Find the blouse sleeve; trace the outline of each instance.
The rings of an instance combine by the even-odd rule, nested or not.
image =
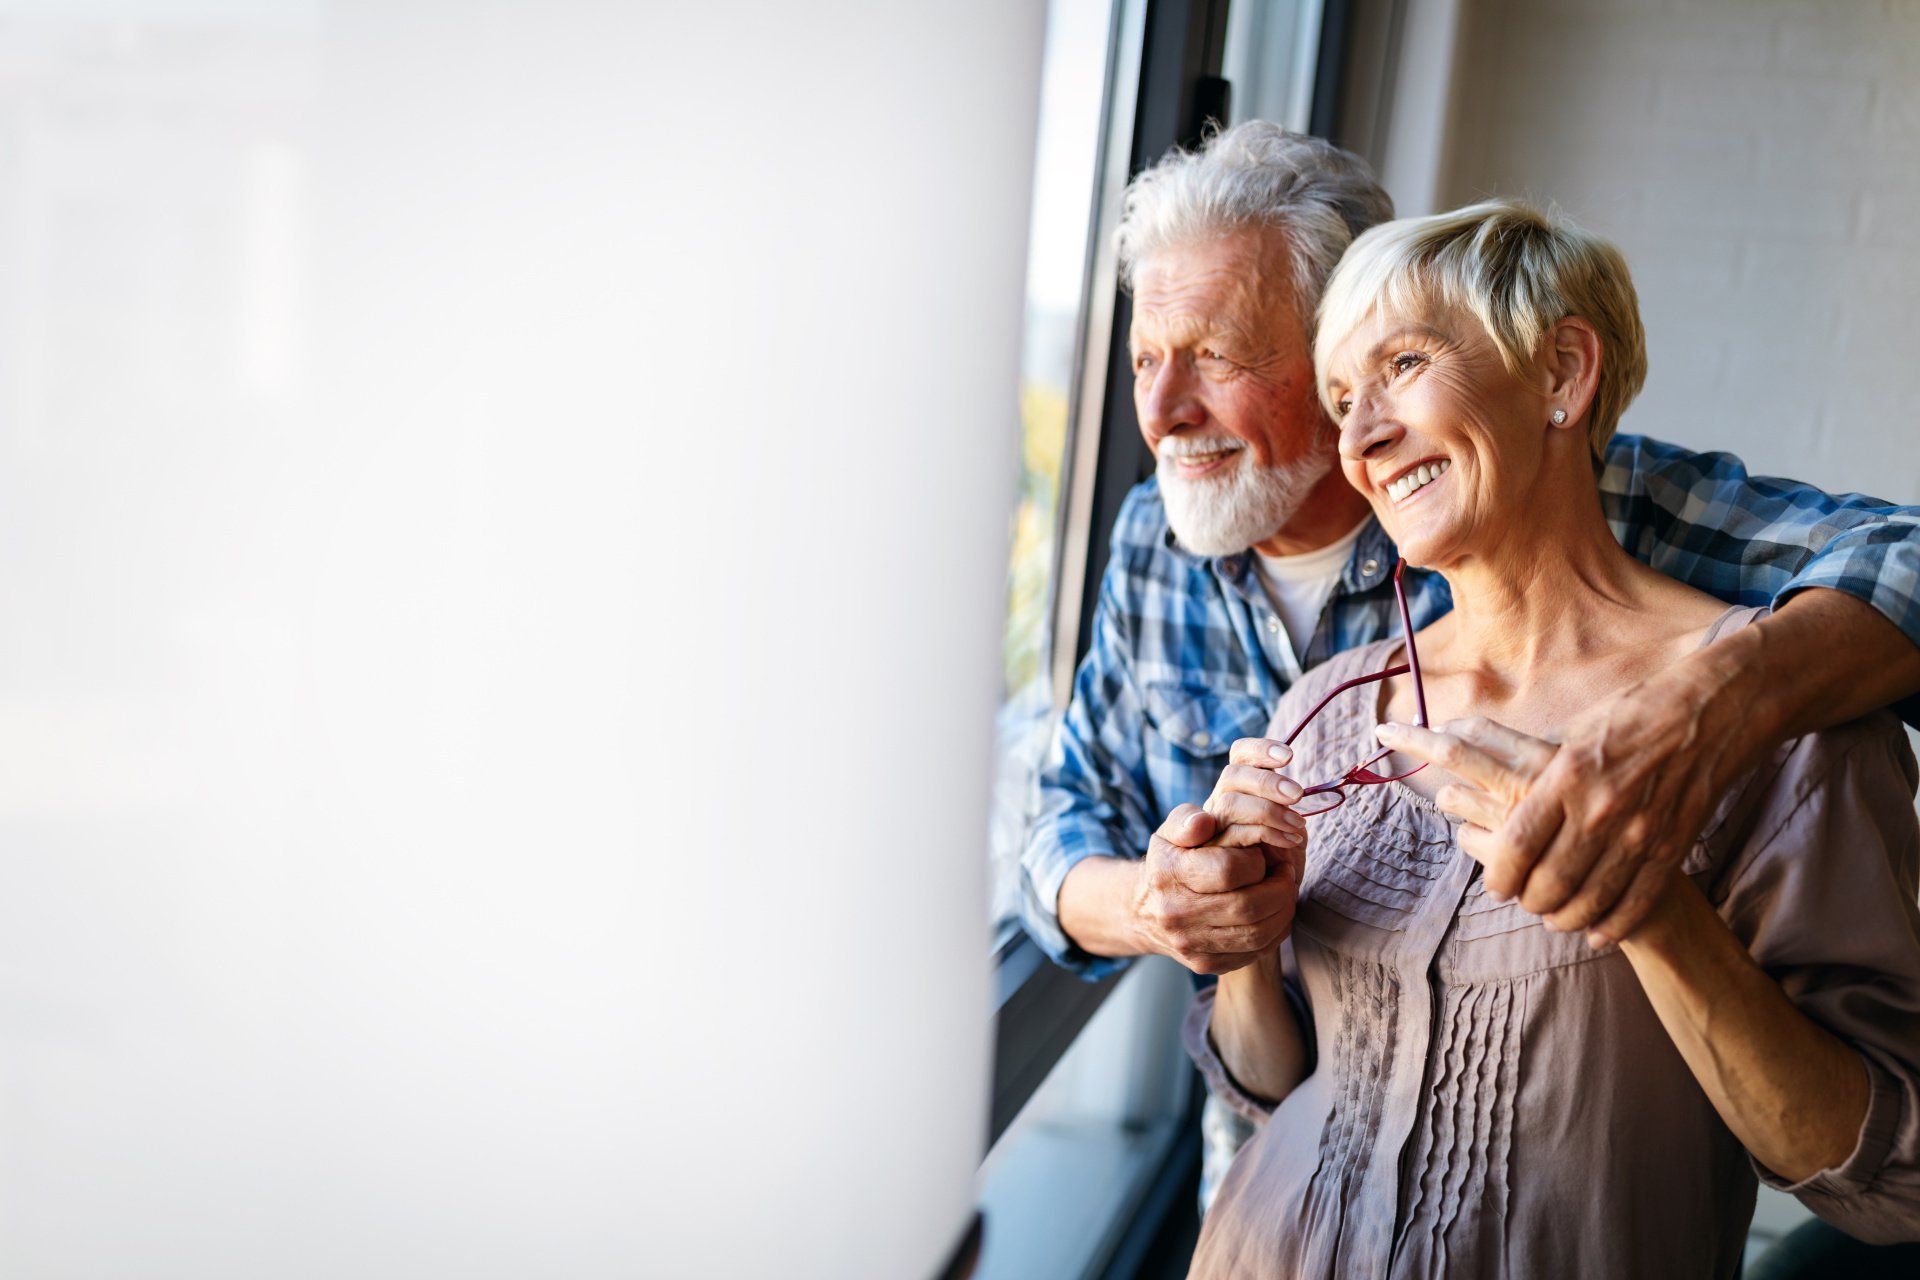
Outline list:
[[[1746,845],[1711,892],[1724,920],[1802,1013],[1859,1052],[1870,1080],[1870,1102],[1853,1150],[1841,1163],[1791,1184],[1754,1162],[1761,1180],[1796,1197],[1823,1220],[1870,1244],[1920,1239],[1920,840],[1913,800],[1920,769],[1893,717],[1884,714],[1799,741],[1788,757]]]
[[[1198,992],[1182,1024],[1182,1041],[1200,1073],[1208,1093],[1257,1126],[1264,1125],[1275,1105],[1246,1092],[1235,1080],[1220,1057],[1208,1032],[1217,988],[1211,982]],[[1282,944],[1282,988],[1302,1037],[1308,1074],[1314,1069],[1316,1050],[1311,1013],[1293,960],[1291,941]]]

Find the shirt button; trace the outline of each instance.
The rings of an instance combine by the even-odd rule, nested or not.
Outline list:
[[[1281,625],[1280,620],[1275,616],[1270,615],[1267,624],[1270,631],[1279,632]]]
[[[1370,577],[1377,573],[1379,569],[1378,561],[1370,558],[1363,562],[1362,569],[1363,575]]]
[[[1211,735],[1203,731],[1194,734],[1192,738],[1193,745],[1198,748],[1205,748],[1211,743]]]

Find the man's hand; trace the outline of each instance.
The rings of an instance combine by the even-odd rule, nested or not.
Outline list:
[[[1292,754],[1275,755],[1267,739],[1246,739],[1234,744],[1229,765],[1204,808],[1186,804],[1176,808],[1154,836],[1138,873],[1131,908],[1140,950],[1169,955],[1196,973],[1220,975],[1239,969],[1277,948],[1290,931],[1305,837],[1305,822],[1287,806],[1300,799],[1300,787],[1276,771]]]
[[[1571,722],[1558,747],[1481,718],[1451,722],[1432,733],[1407,726],[1382,726],[1380,741],[1455,774],[1462,782],[1443,788],[1436,799],[1442,810],[1470,824],[1460,831],[1461,846],[1484,865],[1487,889],[1498,899],[1517,897],[1521,906],[1558,930],[1588,930],[1588,942],[1597,948],[1627,936],[1649,913],[1728,786],[1775,744],[1767,733],[1731,714],[1730,700],[1709,695],[1728,686],[1736,673],[1716,665],[1682,663],[1607,700]]]
[[[1460,846],[1484,866],[1487,891],[1498,899],[1513,898],[1555,930],[1588,930],[1588,942],[1597,948],[1630,934],[1657,902],[1726,787],[1748,765],[1742,737],[1734,730],[1705,731],[1693,710],[1658,678],[1608,701],[1569,725],[1565,741],[1557,746],[1482,718],[1451,721],[1431,731],[1402,725],[1383,726],[1378,737],[1386,745],[1446,770],[1458,779],[1436,793],[1437,807],[1462,821]]]
[[[1644,920],[1727,789],[1789,737],[1846,722],[1920,690],[1920,651],[1872,607],[1835,590],[1803,590],[1775,613],[1702,649],[1659,674],[1602,702],[1569,724],[1558,749],[1544,755],[1538,740],[1522,752],[1514,732],[1471,720],[1443,726],[1452,746],[1401,726],[1383,727],[1381,742],[1459,774],[1448,758],[1476,763],[1484,772],[1472,791],[1443,789],[1441,807],[1487,832],[1462,832],[1462,844],[1484,864],[1488,891],[1512,898],[1559,930],[1585,929],[1595,948],[1626,938]]]

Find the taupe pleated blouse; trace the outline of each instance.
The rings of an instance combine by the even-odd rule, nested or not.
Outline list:
[[[1231,1167],[1204,1225],[1190,1274],[1208,1280],[1243,1277],[1736,1277],[1760,1175],[1842,1229],[1871,1241],[1920,1237],[1920,831],[1913,808],[1917,766],[1896,721],[1884,714],[1791,742],[1729,794],[1683,867],[1800,1010],[1861,1052],[1871,1077],[1871,1103],[1855,1150],[1843,1164],[1789,1186],[1756,1167],[1717,1115],[1658,1021],[1624,955],[1546,930],[1516,903],[1493,902],[1441,813],[1403,784],[1352,789],[1343,808],[1310,821],[1311,844],[1285,969],[1303,988],[1317,1054],[1310,1076],[1271,1113],[1232,1082],[1205,1035],[1213,992],[1202,992],[1186,1023],[1186,1043],[1216,1094],[1261,1126]],[[1327,708],[1297,744],[1300,777],[1330,776],[1372,752],[1376,699],[1354,692]],[[1278,707],[1275,724],[1287,726],[1336,682],[1380,668],[1395,645],[1388,641],[1337,657],[1300,680]],[[1707,639],[1750,622],[1756,611],[1730,610]]]

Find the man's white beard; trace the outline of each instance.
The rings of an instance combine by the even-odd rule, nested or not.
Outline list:
[[[1156,470],[1171,529],[1182,546],[1199,556],[1235,555],[1272,536],[1291,520],[1307,496],[1333,466],[1336,452],[1330,442],[1317,444],[1309,453],[1289,463],[1270,467],[1258,467],[1246,449],[1229,476],[1187,481],[1175,471],[1172,439],[1163,442]],[[1180,452],[1200,452],[1207,442],[1193,442]]]

